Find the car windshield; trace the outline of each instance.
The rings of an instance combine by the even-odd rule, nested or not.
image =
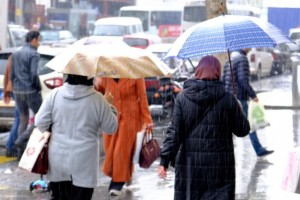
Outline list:
[[[94,31],[94,35],[99,36],[123,36],[129,34],[130,34],[129,28],[128,26],[114,25],[96,25]]]
[[[42,41],[58,41],[59,39],[59,32],[57,31],[42,31],[40,32],[42,37],[41,36]]]
[[[25,42],[25,37],[28,31],[29,30],[23,29],[18,29],[12,28],[11,31],[14,38],[15,44],[18,48],[18,46],[22,46]]]

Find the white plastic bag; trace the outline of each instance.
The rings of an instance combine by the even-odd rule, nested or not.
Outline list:
[[[139,158],[142,146],[144,135],[146,131],[147,130],[142,130],[138,132],[136,137],[136,141],[135,152],[133,158],[133,162],[134,164],[138,164],[139,162]]]
[[[265,128],[265,127],[270,125],[269,121],[267,119],[265,111],[264,105],[259,102],[250,101],[249,103],[248,112],[248,118],[251,130],[251,131],[255,131],[259,129]]]

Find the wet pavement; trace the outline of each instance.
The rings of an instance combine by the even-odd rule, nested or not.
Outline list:
[[[300,144],[300,109],[276,109],[276,106],[286,105],[287,108],[293,104],[289,101],[290,92],[287,91],[291,77],[287,75],[281,78],[283,86],[287,88],[280,90],[279,87],[266,88],[266,84],[260,83],[253,83],[255,90],[267,91],[259,94],[260,100],[266,105],[273,105],[272,109],[267,109],[266,113],[271,125],[257,132],[263,146],[276,151],[275,153],[259,159],[255,154],[248,136],[244,138],[240,138],[234,137],[236,164],[236,200],[300,200],[300,194],[284,191],[281,187],[281,185],[285,170],[288,151]],[[141,169],[139,168],[135,171],[131,185],[126,187],[122,199],[129,200],[173,200],[174,170],[170,169],[167,179],[163,180],[157,176],[156,171],[159,161],[158,159],[149,169]],[[37,191],[29,192],[29,185],[31,182],[39,179],[39,175],[32,174],[16,167],[18,162],[14,161],[0,164],[0,200],[12,200],[35,199],[43,200],[49,199],[49,193]],[[94,193],[93,200],[109,200],[107,191],[110,180],[100,172],[98,180],[98,185]],[[161,144],[162,140],[163,142],[167,121],[161,120],[159,123],[156,119],[154,134]],[[4,154],[4,148],[0,148],[0,155]],[[278,81],[275,77],[274,82]]]

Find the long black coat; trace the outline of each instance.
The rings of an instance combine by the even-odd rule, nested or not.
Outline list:
[[[247,136],[250,129],[249,124],[236,98],[230,93],[226,91],[221,81],[188,80],[184,86],[184,90],[177,97],[172,121],[167,131],[167,136],[163,144],[161,155],[161,165],[167,167],[176,154],[175,169],[175,187],[174,200],[233,200],[235,195],[235,163],[232,133],[239,137]]]

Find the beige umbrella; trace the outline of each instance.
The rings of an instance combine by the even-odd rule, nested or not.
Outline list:
[[[93,77],[98,76],[116,78],[139,78],[157,76],[169,76],[175,72],[157,57],[149,51],[131,47],[125,44],[118,44],[102,43],[104,44],[80,45],[69,47],[46,64],[46,66],[59,72],[67,74],[72,74]]]

